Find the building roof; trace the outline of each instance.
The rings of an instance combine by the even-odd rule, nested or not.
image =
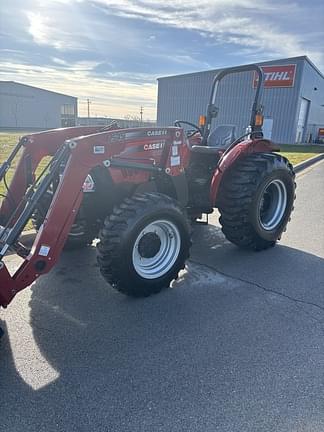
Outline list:
[[[264,65],[271,64],[274,62],[287,61],[293,62],[294,61],[303,60],[307,61],[314,70],[324,79],[324,75],[306,55],[302,55],[304,56],[299,56],[287,58],[276,59],[260,62],[250,63],[246,64],[247,66],[251,65],[256,64],[260,66]],[[224,67],[222,68],[212,69],[183,74],[173,75],[161,77],[157,78],[158,80],[170,78],[181,77],[186,77],[205,73],[218,72],[222,70],[226,69],[229,67]],[[233,67],[235,66],[230,66]]]
[[[13,84],[19,86],[27,87],[33,89],[42,91],[57,95],[66,97],[70,97],[76,99],[77,99],[77,97],[61,93],[45,89],[29,85],[13,81],[0,81],[0,84],[4,83],[7,84]]]

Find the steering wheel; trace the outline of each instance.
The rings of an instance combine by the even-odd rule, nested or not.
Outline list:
[[[179,127],[183,127],[180,125],[184,124],[188,125],[194,128],[195,130],[194,132],[187,134],[188,139],[189,138],[193,136],[197,133],[199,132],[202,136],[202,130],[196,125],[187,121],[180,121],[178,120],[174,122],[174,126]]]

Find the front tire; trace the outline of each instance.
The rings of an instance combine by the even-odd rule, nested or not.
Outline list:
[[[285,229],[291,214],[295,197],[295,186],[293,167],[286,158],[274,153],[256,153],[237,161],[225,176],[221,184],[219,201],[220,221],[224,235],[230,241],[240,247],[256,250],[266,249],[274,245]]]
[[[144,297],[156,293],[169,286],[172,280],[176,279],[180,270],[184,268],[191,244],[189,223],[185,213],[176,201],[165,195],[158,193],[135,194],[132,198],[127,198],[120,206],[115,208],[112,214],[106,218],[104,225],[100,233],[100,241],[97,245],[98,253],[98,262],[101,273],[107,282],[119,291],[127,295],[137,297]]]

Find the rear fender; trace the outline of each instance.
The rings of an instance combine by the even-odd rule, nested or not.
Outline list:
[[[275,151],[279,151],[279,148],[273,143],[269,140],[263,139],[258,139],[254,140],[248,139],[250,140],[245,140],[238,144],[232,149],[221,159],[219,164],[212,178],[211,184],[210,197],[211,205],[216,208],[216,202],[219,189],[222,179],[226,171],[233,166],[234,163],[241,158],[253,153],[267,153]]]

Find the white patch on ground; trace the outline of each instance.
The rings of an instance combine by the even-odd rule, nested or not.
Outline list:
[[[33,329],[30,323],[30,309],[23,305],[20,309],[16,307],[9,310],[5,318],[10,346],[15,367],[22,380],[34,390],[37,390],[58,379],[60,375],[50,364],[42,354],[33,336]],[[28,304],[31,298],[31,290],[27,289],[17,296],[20,296],[14,302],[18,301],[25,305]],[[13,314],[10,310],[16,312]]]

